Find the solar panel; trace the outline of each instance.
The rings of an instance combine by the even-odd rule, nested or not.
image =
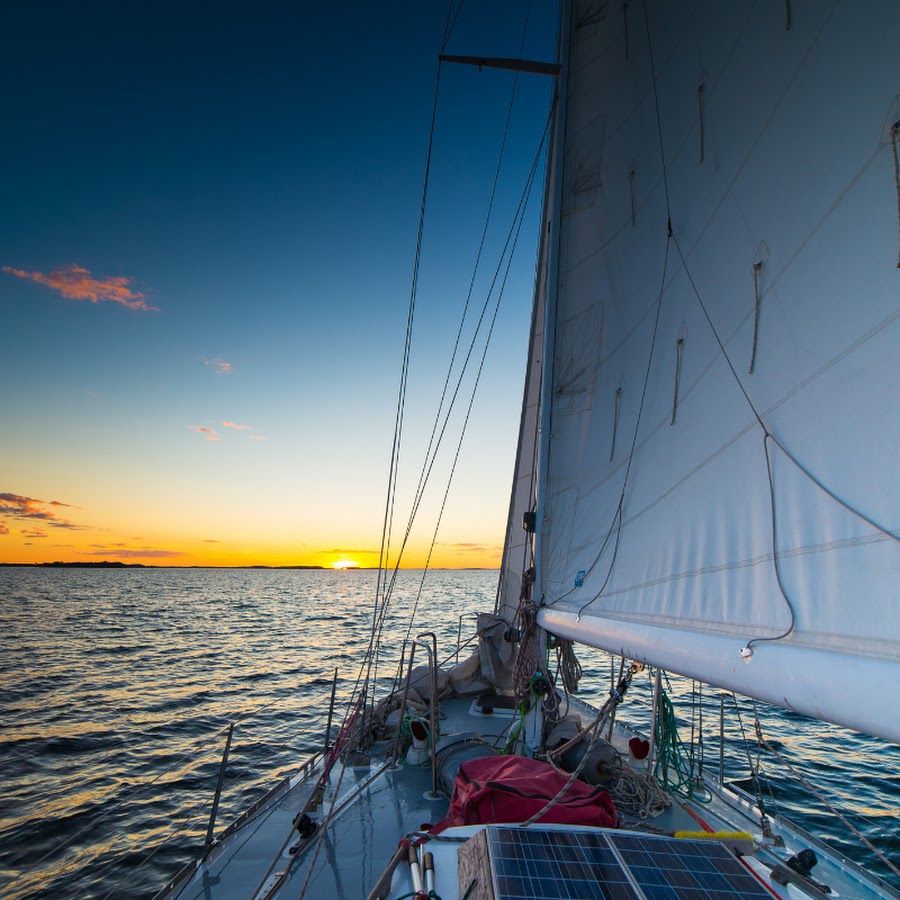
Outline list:
[[[772,896],[740,863],[727,848],[715,841],[682,839],[608,831],[541,830],[491,826],[487,830],[486,843],[493,883],[493,900],[717,900],[726,900],[731,897],[749,900],[771,900]]]

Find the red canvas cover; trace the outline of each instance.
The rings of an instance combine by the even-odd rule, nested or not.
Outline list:
[[[463,762],[457,774],[447,816],[429,830],[435,834],[454,826],[497,823],[523,823],[541,810],[563,787],[569,779],[558,774],[548,763],[518,756],[491,756]],[[564,794],[538,821],[544,823],[615,827],[617,822],[615,805],[606,791],[575,780]]]

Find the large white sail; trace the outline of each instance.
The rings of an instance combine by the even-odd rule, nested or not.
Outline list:
[[[591,2],[573,3],[566,70],[565,147],[558,215],[559,269],[547,301],[555,318],[555,348],[544,428],[549,430],[539,506],[541,625],[561,634],[824,719],[900,741],[900,549],[897,542],[900,369],[897,143],[900,6],[895,0],[857,2]]]

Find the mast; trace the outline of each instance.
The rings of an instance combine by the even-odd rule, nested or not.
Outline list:
[[[534,599],[540,606],[543,596],[543,577],[542,554],[546,505],[545,501],[552,420],[552,398],[554,374],[560,240],[560,228],[564,172],[566,164],[566,134],[570,51],[570,36],[572,25],[572,0],[564,0],[561,4],[558,52],[561,68],[555,105],[551,177],[548,181],[549,214],[546,218],[550,250],[547,264],[540,421],[537,461],[536,526],[534,541],[535,572]]]
[[[539,514],[534,507],[539,497],[539,445],[547,431],[543,419],[550,406],[545,395],[548,383],[547,368],[552,362],[553,335],[546,330],[554,324],[550,308],[555,291],[556,256],[558,252],[558,217],[562,162],[560,150],[562,146],[564,110],[559,97],[566,97],[562,84],[563,32],[568,28],[568,1],[561,4],[556,63],[523,63],[525,70],[557,76],[552,104],[551,138],[548,151],[538,258],[535,276],[534,297],[518,443],[496,607],[496,612],[511,625],[516,617],[526,569],[536,565],[539,554],[537,547],[538,533],[533,536],[524,526],[525,517],[534,522],[538,532]],[[490,61],[467,57],[453,59],[472,64],[489,64]],[[531,593],[537,603],[541,595],[535,586]]]

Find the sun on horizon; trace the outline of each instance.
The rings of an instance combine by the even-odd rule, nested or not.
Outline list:
[[[359,563],[353,560],[345,559],[341,559],[332,563],[331,566],[333,569],[340,570],[359,568]]]

